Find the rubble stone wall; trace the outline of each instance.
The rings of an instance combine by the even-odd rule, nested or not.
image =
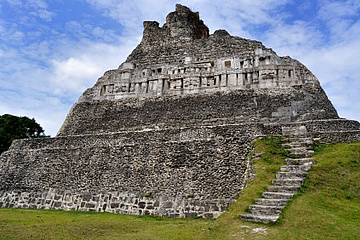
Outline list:
[[[221,126],[217,127],[190,128],[181,130],[145,131],[112,134],[71,136],[40,140],[36,139],[16,141],[12,149],[0,155],[0,205],[7,207],[30,207],[73,210],[96,210],[114,212],[171,216],[189,216],[216,217],[229,206],[246,185],[250,168],[247,154],[250,150],[253,133],[257,131],[255,126]],[[83,194],[89,194],[91,200],[84,200]]]
[[[331,119],[338,118],[336,111],[322,89],[304,85],[285,89],[271,90],[243,90],[212,94],[202,94],[179,97],[150,98],[142,99],[133,98],[118,100],[108,100],[84,102],[79,102],[73,107],[58,134],[58,136],[83,134],[87,133],[92,134],[106,132],[115,132],[128,129],[139,129],[157,126],[161,128],[172,127],[185,127],[191,125],[213,125],[217,124],[268,121],[273,122],[277,121],[288,122],[322,119]]]
[[[350,130],[346,131],[338,131],[328,132],[330,131],[322,132],[317,132],[314,136],[319,142],[321,144],[343,143],[349,143],[353,142],[360,141],[360,130]]]
[[[49,189],[49,190],[40,192],[40,191],[21,192],[19,191],[0,191],[0,207],[11,208],[53,209],[71,211],[91,211],[117,213],[122,214],[145,215],[157,215],[171,217],[184,217],[191,218],[195,217],[214,218],[218,217],[223,212],[236,200],[232,199],[222,199],[200,200],[171,197],[145,197],[147,196],[132,193],[118,192],[94,193],[88,193],[72,191],[65,191],[57,189]]]

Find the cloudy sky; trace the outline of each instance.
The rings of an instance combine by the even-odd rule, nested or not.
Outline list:
[[[35,118],[49,135],[55,136],[71,106],[75,103],[85,89],[91,87],[106,70],[117,68],[126,58],[133,48],[140,42],[143,28],[142,24],[144,20],[155,20],[163,24],[168,13],[174,11],[176,2],[187,5],[194,11],[199,11],[201,17],[209,28],[211,33],[218,29],[227,29],[230,34],[260,41],[283,56],[289,55],[305,64],[319,79],[321,84],[338,111],[340,117],[351,119],[360,120],[360,0],[223,0],[219,1],[209,0],[175,1],[163,0],[23,0],[0,0],[0,115],[7,113]]]

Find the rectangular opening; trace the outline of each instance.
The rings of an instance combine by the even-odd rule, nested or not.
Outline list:
[[[259,59],[260,65],[264,65],[265,63],[265,58],[264,57],[260,57]]]
[[[292,70],[288,70],[288,76],[291,77],[292,75]]]
[[[225,67],[227,68],[231,68],[231,61],[229,60],[230,61],[225,61]]]
[[[157,71],[159,73],[163,72],[162,71],[162,68],[158,68]]]
[[[162,91],[163,95],[166,91],[165,92],[166,82],[165,81],[167,80],[163,79],[162,80]]]
[[[244,77],[245,81],[248,81],[248,77],[247,73],[244,73]]]
[[[104,85],[101,87],[100,96],[104,96],[104,95],[106,91],[106,86]]]

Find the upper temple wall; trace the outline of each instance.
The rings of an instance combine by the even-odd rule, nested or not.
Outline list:
[[[241,55],[209,59],[200,59],[195,56],[184,56],[179,63],[167,63],[142,66],[127,62],[123,63],[117,70],[110,71],[105,74],[91,90],[91,96],[83,96],[82,100],[121,99],[119,98],[173,95],[179,95],[195,93],[202,93],[243,89],[281,88],[310,83],[318,85],[316,77],[299,62],[286,58],[282,58],[270,51],[257,48],[251,54],[245,56]]]
[[[161,28],[158,22],[152,21],[145,21],[142,41],[133,51],[124,63],[120,65],[118,69],[106,72],[98,81],[93,88],[87,90],[80,99],[80,101],[87,101],[107,99],[118,99],[132,97],[145,97],[202,93],[243,89],[283,88],[297,85],[308,84],[319,85],[318,80],[306,67],[299,62],[288,57],[280,57],[271,49],[267,48],[260,42],[231,36],[226,30],[217,30],[210,36],[208,28],[199,17],[198,13],[193,12],[187,7],[177,4],[176,10],[168,15],[165,23]]]

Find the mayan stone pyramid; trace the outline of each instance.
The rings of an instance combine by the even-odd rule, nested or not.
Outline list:
[[[211,34],[197,12],[178,4],[175,11],[168,14],[165,24],[161,27],[158,22],[145,21],[142,41],[117,69],[107,71],[90,89],[86,90],[70,111],[57,136],[53,138],[15,140],[10,149],[0,156],[0,207],[76,210],[179,217],[217,217],[229,207],[245,187],[252,172],[251,161],[247,156],[252,149],[251,143],[257,136],[272,135],[281,135],[283,127],[304,126],[311,135],[323,142],[345,142],[359,139],[359,122],[339,118],[335,109],[327,97],[318,80],[303,64],[289,57],[281,57],[260,42],[233,36],[224,30],[218,30]]]

